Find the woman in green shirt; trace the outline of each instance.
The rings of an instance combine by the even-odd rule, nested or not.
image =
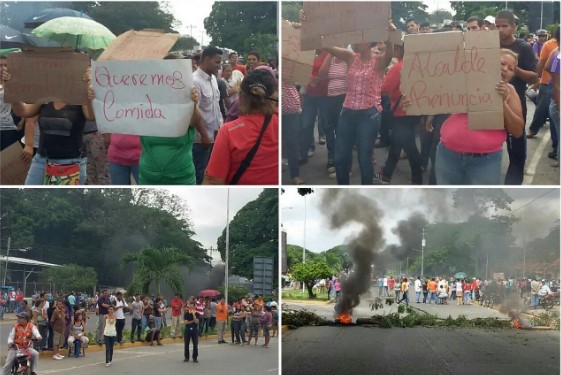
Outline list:
[[[194,110],[189,127],[185,135],[178,137],[163,137],[141,136],[142,152],[139,163],[139,184],[144,185],[196,185],[195,170],[192,155],[192,147],[194,142],[196,128],[200,127],[200,114],[197,105],[199,97],[195,88],[192,89],[192,99],[194,103]]]

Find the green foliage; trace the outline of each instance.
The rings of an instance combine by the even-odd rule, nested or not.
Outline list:
[[[438,25],[442,24],[445,19],[449,19],[449,20],[453,19],[453,17],[451,13],[447,10],[443,9],[437,9],[428,15],[428,17],[427,21],[432,24],[436,24]]]
[[[426,10],[428,6],[422,2],[418,1],[406,1],[402,2],[392,1],[391,4],[391,11],[392,19],[394,23],[398,28],[402,30],[406,30],[405,21],[409,18],[413,18],[419,23],[427,20],[428,14]]]
[[[145,247],[174,247],[190,256],[196,265],[208,264],[209,258],[199,242],[193,240],[194,233],[189,218],[189,209],[183,201],[165,190],[140,188],[130,189],[113,189],[2,189],[0,193],[2,225],[2,247],[5,248],[8,237],[12,239],[11,248],[31,248],[26,254],[27,258],[58,264],[73,263],[92,268],[96,271],[99,283],[103,285],[128,285],[132,278],[132,265],[122,269],[122,255],[135,252]],[[33,274],[28,281],[42,281]]]
[[[278,275],[278,189],[264,189],[257,199],[246,204],[236,215],[230,223],[229,252],[229,261],[230,273],[248,278],[253,280],[253,258],[257,256],[275,258],[274,275]],[[226,241],[226,228],[218,239],[218,249],[223,260],[225,259]],[[278,278],[274,277],[275,286]]]
[[[95,271],[92,267],[84,267],[73,264],[66,264],[61,267],[47,268],[47,277],[48,281],[54,283],[56,286],[57,290],[66,292],[75,291],[91,291],[97,286],[97,275]]]
[[[172,47],[171,51],[178,51],[193,50],[195,46],[195,45],[199,45],[199,42],[194,38],[190,36],[180,36],[174,46]]]
[[[247,46],[256,41],[256,33],[277,35],[277,2],[215,2],[209,15],[204,21],[204,26],[208,34],[212,39],[212,44],[218,46],[229,48],[235,50],[244,55],[247,51]]]
[[[292,329],[303,326],[320,326],[328,324],[326,320],[313,313],[305,311],[296,311],[291,310],[285,311],[282,315],[282,324],[287,325]]]
[[[291,274],[293,278],[305,284],[308,291],[309,298],[315,298],[313,291],[313,287],[315,283],[322,279],[332,276],[332,271],[325,262],[320,260],[321,261],[309,261],[305,263],[301,263],[294,266],[291,271]]]
[[[276,59],[278,54],[278,38],[276,34],[271,34],[255,33],[249,38],[244,41],[244,51],[254,51],[258,52],[261,57],[261,61],[265,61],[269,59]]]
[[[180,265],[187,266],[191,265],[193,261],[191,257],[185,253],[175,248],[167,248],[159,249],[150,247],[146,247],[138,252],[125,255],[122,259],[125,264],[133,263],[135,271],[133,275],[133,279],[131,289],[136,291],[139,290],[144,294],[148,294],[151,283],[155,283],[157,294],[160,295],[161,289],[161,281],[171,287],[172,291],[179,292],[183,289],[183,282],[179,267]]]
[[[281,11],[282,9],[282,18],[293,22],[298,22],[299,20],[299,13],[302,8],[303,4],[302,2],[282,2]]]

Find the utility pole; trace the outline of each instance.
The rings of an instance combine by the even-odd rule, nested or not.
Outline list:
[[[196,26],[191,24],[191,25],[186,26],[186,28],[190,29],[190,36],[193,37],[194,37],[193,34],[194,36],[193,31],[193,29],[196,29]]]
[[[6,285],[7,273],[8,264],[9,260],[9,256],[11,241],[11,237],[8,237],[7,247],[6,260],[4,272],[3,285],[4,286]]]
[[[304,230],[303,249],[303,264],[305,264],[306,260],[306,236],[307,216],[307,199],[305,194],[304,199],[305,199],[304,226]],[[302,289],[303,295],[305,292],[305,284],[303,281],[302,285]]]
[[[226,306],[228,306],[228,295],[229,281],[228,279],[229,275],[228,271],[229,257],[229,211],[230,191],[228,187],[227,196],[227,220],[226,235],[225,268],[225,292]]]
[[[421,256],[421,276],[424,280],[424,250],[426,242],[425,237],[425,229],[423,226],[422,231],[422,237]]]

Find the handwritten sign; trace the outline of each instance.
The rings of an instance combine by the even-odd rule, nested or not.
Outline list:
[[[295,28],[287,21],[283,19],[282,26],[282,74],[283,80],[300,83],[303,87],[307,85],[310,79],[312,72],[312,67],[315,56],[315,51],[301,51],[300,45],[301,31]]]
[[[501,79],[500,68],[500,49],[498,31],[466,32],[455,32],[406,35],[404,41],[405,54],[403,68],[401,74],[401,92],[412,100],[412,104],[407,111],[407,115],[423,115],[457,113],[468,113],[470,129],[504,129],[502,98],[494,88]]]
[[[180,36],[176,33],[165,33],[160,30],[144,30],[138,31],[130,30],[120,35],[119,35],[99,57],[96,61],[117,60],[161,60],[167,55]]]
[[[30,165],[30,162],[21,161],[22,147],[19,142],[16,142],[3,150],[0,154],[0,185],[24,185]]]
[[[90,64],[88,55],[74,52],[68,49],[46,48],[37,48],[22,52],[9,54],[7,60],[7,68],[11,75],[11,79],[5,84],[5,102],[12,103],[20,101],[26,103],[42,103],[54,101],[59,101],[73,105],[79,105],[87,102],[87,83],[82,79]]]
[[[386,28],[391,15],[391,2],[304,2],[303,9],[307,18],[302,25],[302,51],[334,46],[345,46],[357,43],[383,41],[388,40],[389,34]]]
[[[178,137],[184,135],[187,131],[194,107],[191,97],[192,79],[192,66],[190,60],[153,60],[149,61],[97,61],[92,63],[92,83],[95,94],[95,98],[92,102],[97,124],[101,132],[166,137]]]

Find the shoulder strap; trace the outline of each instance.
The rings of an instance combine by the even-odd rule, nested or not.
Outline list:
[[[260,145],[263,136],[271,120],[272,115],[266,115],[259,135],[254,145],[240,165],[238,169],[229,184],[232,185],[236,185],[241,177],[245,172],[249,166],[257,151]]]
[[[396,103],[392,108],[391,112],[394,113],[397,108],[399,105],[402,98],[402,96],[400,96],[400,97]]]

